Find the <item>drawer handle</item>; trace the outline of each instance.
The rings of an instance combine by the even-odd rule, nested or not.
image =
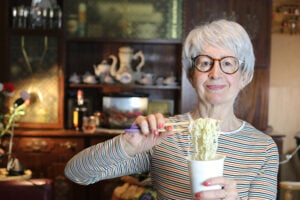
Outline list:
[[[28,142],[27,141],[26,146],[31,149],[33,150],[31,151],[39,152],[43,149],[47,147],[48,145],[48,143],[44,140],[33,140]]]
[[[66,149],[75,150],[77,146],[77,143],[69,141],[64,142],[66,143],[61,143],[60,146],[66,148]]]

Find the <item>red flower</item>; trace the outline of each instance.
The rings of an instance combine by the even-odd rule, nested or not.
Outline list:
[[[14,87],[13,83],[9,82],[5,82],[7,83],[4,83],[3,87],[3,91],[9,93],[13,93],[15,90],[15,85]]]

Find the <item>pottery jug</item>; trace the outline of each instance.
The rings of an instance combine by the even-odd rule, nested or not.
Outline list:
[[[137,80],[140,74],[141,68],[143,67],[144,63],[144,55],[141,50],[134,54],[133,49],[127,46],[124,46],[119,48],[118,52],[118,56],[120,61],[118,70],[116,69],[117,67],[117,57],[113,55],[110,55],[110,57],[113,61],[110,68],[110,72],[111,74],[114,78],[122,83],[131,83]],[[134,60],[138,60],[136,59],[140,58],[140,62],[136,65],[136,70],[133,69],[132,62]]]

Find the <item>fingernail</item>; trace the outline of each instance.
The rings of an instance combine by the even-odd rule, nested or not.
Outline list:
[[[159,129],[163,129],[164,127],[164,125],[163,124],[159,124],[158,127]]]
[[[158,130],[156,130],[158,129],[154,130],[154,136],[158,136]]]
[[[206,181],[202,184],[205,186],[210,186],[212,184],[210,182]]]
[[[196,193],[195,196],[198,198],[200,198],[201,194],[200,196],[200,193]]]
[[[167,126],[166,129],[168,131],[170,131],[174,128],[171,126]]]

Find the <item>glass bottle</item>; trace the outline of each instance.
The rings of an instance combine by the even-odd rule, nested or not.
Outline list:
[[[18,26],[18,11],[17,7],[13,7],[12,10],[12,28],[17,28]]]
[[[79,36],[83,36],[85,35],[86,23],[86,4],[84,3],[80,3],[78,7],[78,34]]]
[[[84,94],[82,90],[77,90],[77,102],[75,107],[73,111],[73,127],[78,131],[82,130],[83,121],[83,117],[85,117],[87,112],[87,108],[84,103]]]

